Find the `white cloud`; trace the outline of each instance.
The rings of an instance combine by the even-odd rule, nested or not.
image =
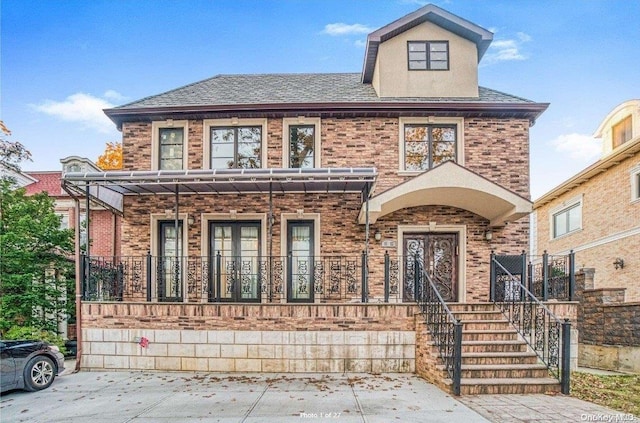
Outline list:
[[[354,41],[354,45],[359,48],[365,48],[366,46],[366,42],[363,40],[359,40],[361,39]]]
[[[602,145],[601,140],[593,138],[592,136],[582,134],[572,133],[558,136],[558,137],[550,141],[550,143],[558,152],[567,154],[572,159],[587,162],[596,159],[602,153]]]
[[[103,112],[103,109],[115,106],[106,99],[108,97],[113,97],[116,91],[108,91],[103,98],[96,97],[89,94],[82,93],[78,93],[68,96],[64,101],[45,100],[43,103],[32,106],[39,112],[70,122],[74,122],[82,124],[85,128],[94,129],[104,133],[111,133],[114,129],[114,125]]]
[[[492,42],[483,61],[483,64],[489,64],[506,61],[517,61],[526,60],[527,56],[521,51],[523,44],[531,41],[532,39],[528,34],[521,32],[517,32],[516,38],[496,40]]]
[[[367,34],[373,31],[373,29],[364,25],[360,24],[330,23],[332,24],[327,24],[322,32],[323,33],[333,36],[338,36],[358,34]]]
[[[103,95],[104,98],[116,102],[121,102],[126,100],[128,98],[114,90],[107,90]]]

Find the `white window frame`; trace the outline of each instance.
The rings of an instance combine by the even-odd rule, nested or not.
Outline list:
[[[425,170],[413,171],[409,170],[405,170],[404,166],[405,160],[405,148],[404,131],[405,125],[456,125],[457,129],[456,136],[456,163],[464,167],[464,118],[448,117],[399,117],[399,124],[398,147],[398,175],[416,175],[425,172]]]
[[[322,168],[321,153],[321,118],[313,118],[300,116],[295,118],[283,118],[283,145],[282,149],[283,153],[282,160],[282,168],[290,168],[290,146],[289,131],[291,126],[308,125],[314,125],[314,168]]]
[[[631,169],[630,174],[631,196],[631,203],[640,203],[640,163],[636,167]]]
[[[156,121],[152,122],[152,136],[151,159],[151,170],[159,170],[160,140],[159,133],[160,129],[169,128],[174,129],[179,128],[183,128],[183,166],[182,170],[188,170],[188,120],[183,120],[175,121],[170,119],[163,121]]]
[[[550,240],[555,240],[563,238],[571,235],[582,230],[583,226],[583,196],[579,195],[563,202],[557,206],[549,210],[549,230]],[[572,230],[569,230],[565,233],[561,235],[556,236],[555,234],[554,219],[557,215],[568,211],[576,206],[581,208],[579,227]]]
[[[231,118],[229,119],[205,119],[203,122],[203,169],[211,169],[211,128],[218,127],[232,127],[255,126],[261,126],[261,169],[268,168],[267,161],[267,151],[268,147],[267,132],[267,119],[249,119]]]

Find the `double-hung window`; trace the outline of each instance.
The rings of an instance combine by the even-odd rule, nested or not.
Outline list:
[[[262,168],[262,126],[233,126],[231,127],[211,127],[210,140],[210,163],[212,169],[239,168]]]
[[[631,202],[640,201],[640,164],[638,166],[631,170]]]
[[[457,125],[425,124],[404,124],[403,129],[404,165],[403,170],[408,171],[423,171],[434,167],[449,160],[456,161],[457,139]]]
[[[159,159],[158,170],[179,170],[183,168],[184,154],[184,128],[159,128]]]
[[[165,121],[154,121],[152,124],[152,153],[151,170],[182,170],[187,168],[188,124],[186,120],[180,121],[167,120]]]
[[[289,128],[289,168],[315,168],[315,125],[291,125]]]
[[[449,46],[448,41],[408,41],[408,70],[449,70]]]
[[[552,215],[552,229],[553,238],[557,238],[564,235],[577,230],[581,228],[582,222],[582,201],[574,203]]]
[[[612,127],[612,135],[613,147],[614,149],[620,146],[628,141],[632,138],[632,116],[630,115]]]

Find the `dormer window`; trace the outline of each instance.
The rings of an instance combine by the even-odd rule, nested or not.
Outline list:
[[[613,144],[612,146],[614,149],[618,147],[628,141],[632,138],[632,119],[631,114],[624,119],[612,127],[612,138]]]
[[[449,70],[449,41],[408,41],[408,70]]]

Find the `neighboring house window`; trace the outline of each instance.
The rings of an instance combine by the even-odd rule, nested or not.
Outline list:
[[[612,131],[613,148],[616,148],[628,141],[632,138],[632,118],[630,114],[629,116],[624,119],[620,122],[613,126]]]
[[[158,170],[178,170],[183,169],[184,153],[184,132],[183,128],[159,128],[159,161]]]
[[[456,161],[456,135],[457,129],[456,125],[407,124],[404,127],[404,170],[409,171],[421,171],[429,169],[450,160]]]
[[[640,200],[640,166],[635,167],[637,168],[632,169],[631,174],[631,201],[635,201]]]
[[[69,229],[69,217],[68,213],[56,213],[60,218],[61,219],[60,224],[60,229]]]
[[[79,172],[82,170],[80,165],[77,163],[74,163],[66,165],[65,170],[67,172]]]
[[[262,126],[241,126],[237,127],[211,127],[211,169],[239,168],[261,168],[262,130]]]
[[[408,70],[449,70],[449,46],[448,41],[408,41]]]
[[[552,222],[553,224],[553,238],[557,238],[581,228],[582,218],[582,202],[579,201],[553,214]]]
[[[294,168],[316,168],[321,167],[320,154],[320,118],[306,118],[301,116],[297,118],[283,118],[283,167]]]

